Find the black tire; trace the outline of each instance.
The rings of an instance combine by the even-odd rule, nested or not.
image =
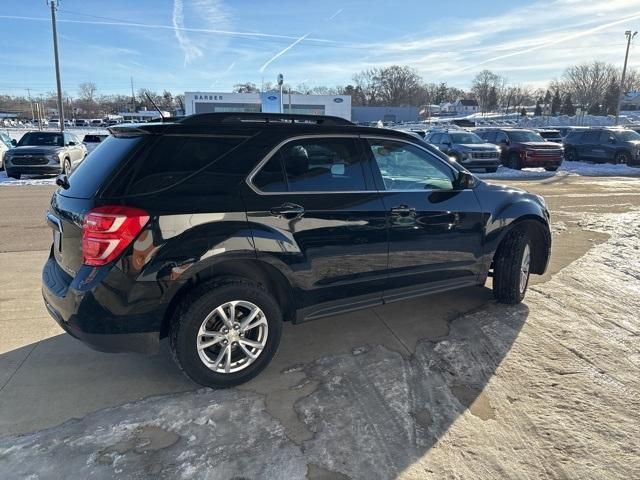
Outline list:
[[[545,170],[548,171],[553,172],[557,171],[559,167],[557,166],[553,166],[555,167],[545,167]]]
[[[485,171],[487,173],[495,173],[498,169],[498,167],[492,167],[490,168],[486,168]]]
[[[15,173],[7,171],[7,173],[6,171],[8,177],[11,178],[19,180],[21,178],[21,174],[19,173]]]
[[[282,314],[279,305],[263,286],[254,282],[238,278],[230,278],[214,282],[203,284],[185,298],[173,318],[169,336],[169,341],[174,360],[185,374],[196,383],[213,388],[226,388],[245,383],[260,373],[271,361],[277,350],[282,332]],[[206,318],[218,307],[236,300],[250,302],[263,311],[268,328],[264,348],[253,362],[237,372],[216,372],[205,365],[198,352],[197,344],[199,330]],[[211,352],[211,357],[216,356],[224,347],[219,344],[210,348],[219,350]],[[244,355],[238,346],[234,346],[232,355]]]
[[[566,150],[565,148],[564,156],[567,161],[578,161],[577,151],[573,148],[567,148]]]
[[[614,161],[613,159],[614,164],[629,164],[631,161],[631,157],[629,153],[625,151],[620,151],[615,154],[614,159]]]
[[[522,169],[521,160],[519,154],[516,152],[511,152],[508,157],[508,167],[511,169],[517,170],[521,170]]]
[[[509,233],[507,237],[501,243],[494,257],[493,270],[493,291],[495,299],[500,303],[509,304],[516,304],[521,302],[526,294],[526,290],[528,286],[531,254],[531,246],[529,240],[523,231],[516,229]],[[523,259],[526,248],[529,253],[526,275],[523,275],[524,266]]]

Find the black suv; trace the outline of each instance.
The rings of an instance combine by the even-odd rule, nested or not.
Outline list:
[[[564,139],[565,151],[565,159],[574,161],[579,159],[598,162],[625,163],[631,165],[640,165],[640,134],[630,129],[618,128],[591,128],[571,131]]]
[[[500,157],[501,153],[501,149],[495,145],[487,142],[474,133],[462,130],[431,131],[427,136],[425,140],[437,147],[448,156],[455,158],[455,160],[469,170],[481,170],[491,173],[496,172],[501,163]]]
[[[549,215],[542,197],[519,190],[483,183],[426,143],[404,132],[356,126],[340,118],[298,115],[213,113],[197,115],[167,122],[111,127],[109,136],[68,179],[61,175],[46,218],[53,231],[53,244],[43,271],[43,296],[48,311],[67,332],[102,351],[155,351],[161,338],[167,336],[177,364],[197,383],[219,387],[243,383],[260,372],[271,360],[279,344],[283,321],[301,322],[432,293],[483,284],[491,274],[496,300],[513,304],[523,300],[530,273],[543,274],[550,255]]]

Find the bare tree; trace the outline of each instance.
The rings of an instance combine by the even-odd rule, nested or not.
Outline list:
[[[89,102],[94,102],[97,91],[97,85],[93,82],[84,82],[78,85],[78,94],[80,99]]]
[[[364,105],[377,105],[380,101],[380,87],[378,79],[382,70],[375,68],[373,69],[368,69],[354,75],[353,78],[356,88],[362,93],[362,97],[364,101]]]
[[[568,91],[571,95],[572,100],[587,110],[593,106],[601,103],[612,77],[616,76],[616,69],[613,65],[599,61],[590,62],[572,66],[566,69],[563,76]]]
[[[488,70],[484,70],[475,76],[472,82],[472,92],[475,96],[483,113],[494,107],[493,103],[497,95],[498,89],[502,88],[504,84],[504,79],[498,75]]]

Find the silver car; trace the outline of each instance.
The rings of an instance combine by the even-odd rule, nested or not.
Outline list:
[[[6,173],[8,177],[19,179],[22,174],[52,174],[69,173],[80,164],[87,154],[87,149],[75,135],[65,132],[31,131],[24,134],[15,147],[5,153],[4,161]]]

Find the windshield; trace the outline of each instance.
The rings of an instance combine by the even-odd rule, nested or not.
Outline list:
[[[630,130],[626,131],[617,132],[617,134],[618,138],[622,141],[636,141],[640,140],[640,134],[634,131]]]
[[[545,140],[538,134],[534,132],[528,131],[509,131],[508,134],[511,140],[515,142],[544,142]]]
[[[462,132],[460,133],[449,133],[450,137],[451,137],[452,143],[461,144],[482,144],[486,142],[477,135],[473,133],[467,132]]]
[[[43,132],[29,132],[24,134],[18,143],[18,146],[57,146],[61,147],[64,146],[63,135],[59,133]]]

